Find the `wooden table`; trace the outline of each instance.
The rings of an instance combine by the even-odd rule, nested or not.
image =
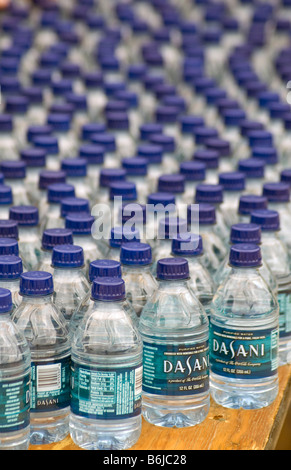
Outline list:
[[[230,410],[217,405],[212,400],[210,411],[204,422],[194,427],[181,429],[163,428],[156,427],[143,421],[142,433],[138,443],[130,450],[162,451],[173,450],[179,451],[184,450],[274,450],[287,414],[291,397],[291,365],[279,367],[279,393],[277,398],[269,407],[258,410]],[[48,446],[31,446],[29,450],[82,450],[74,444],[69,436],[62,441]]]

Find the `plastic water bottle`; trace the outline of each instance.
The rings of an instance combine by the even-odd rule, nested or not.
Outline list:
[[[14,136],[14,126],[12,116],[8,114],[0,114],[0,128],[1,142],[0,147],[1,155],[3,160],[18,160],[18,150],[16,142]]]
[[[175,202],[175,196],[170,193],[161,193],[157,192],[148,194],[146,207],[147,209],[147,224],[146,229],[147,237],[146,235],[147,241],[152,247],[154,249],[158,240],[158,234],[160,221],[165,219],[167,216],[172,217],[177,214],[177,210]]]
[[[138,441],[141,429],[142,359],[142,343],[138,330],[131,320],[124,307],[125,293],[125,282],[119,278],[95,278],[92,287],[92,297],[94,302],[80,323],[74,335],[72,342],[72,377],[71,400],[70,433],[73,440],[77,445],[88,450],[120,450],[130,448]],[[86,387],[86,398],[79,391]],[[86,350],[89,341],[90,351]],[[116,383],[121,383],[119,388]],[[98,391],[96,395],[96,385]]]
[[[43,232],[41,240],[41,244],[40,257],[39,261],[38,270],[53,273],[52,262],[52,256],[53,248],[57,245],[73,245],[73,237],[72,233],[69,229],[63,228],[54,228],[52,229],[48,229]]]
[[[59,143],[57,137],[54,135],[42,135],[44,136],[39,136],[34,139],[34,143],[35,147],[43,149],[46,153],[46,166],[47,170],[54,171],[59,170],[60,158],[61,157]]]
[[[39,216],[37,207],[29,205],[27,206],[11,206],[9,218],[18,223],[19,241],[18,243],[19,247],[19,254],[25,263],[28,270],[36,269],[39,263],[41,246],[41,241],[39,237]]]
[[[134,138],[131,136],[129,126],[129,117],[127,112],[112,112],[107,114],[106,120],[107,128],[109,132],[114,134],[116,140],[116,144],[117,152],[121,160],[129,155],[134,155],[135,149],[135,145]]]
[[[196,190],[196,186],[204,182],[206,177],[206,167],[205,163],[197,161],[183,161],[180,165],[180,173],[185,177],[184,186],[184,192],[183,199],[186,204],[192,204]]]
[[[221,207],[224,199],[224,194],[222,185],[218,184],[210,184],[202,183],[196,187],[195,200],[195,204],[201,204],[205,203],[214,206],[216,210],[216,225],[215,230],[219,237],[221,238],[222,242],[227,242],[229,234],[229,229],[224,219],[223,214]]]
[[[49,205],[47,201],[47,189],[50,185],[55,184],[62,184],[66,182],[66,173],[62,171],[54,170],[42,170],[39,172],[38,183],[38,187],[34,194],[30,194],[31,203],[39,208],[39,216],[41,220],[46,213]]]
[[[7,161],[2,160],[0,166],[0,171],[3,173],[5,181],[5,185],[11,187],[13,196],[13,205],[29,205],[30,203],[26,187],[26,163],[21,160],[5,160]]]
[[[142,309],[157,287],[157,283],[151,271],[152,266],[152,250],[150,244],[135,242],[129,242],[122,245],[120,251],[120,257],[122,272],[122,277],[126,285],[126,298],[132,305],[139,319]]]
[[[182,257],[188,261],[189,269],[189,278],[188,285],[190,289],[199,300],[203,306],[209,318],[210,312],[210,307],[215,291],[215,285],[211,276],[204,264],[202,260],[204,255],[203,246],[203,241],[200,235],[191,234],[188,238],[184,239],[180,237],[174,238],[172,241],[172,255],[176,258]]]
[[[187,219],[184,219],[177,216],[170,217],[166,216],[160,220],[159,224],[157,240],[153,252],[153,259],[152,272],[155,273],[158,259],[163,258],[167,258],[171,256],[172,248],[172,240],[178,236],[183,236],[188,235],[188,228]]]
[[[251,222],[260,225],[262,234],[261,238],[262,242],[261,248],[263,257],[276,279],[278,287],[277,292],[277,300],[279,304],[279,365],[290,363],[291,358],[290,353],[291,346],[290,341],[291,332],[290,323],[290,309],[289,307],[291,299],[290,294],[291,288],[290,262],[286,247],[279,238],[280,228],[280,217],[278,211],[267,210],[255,211],[251,214]]]
[[[12,254],[7,255],[1,254],[0,257],[0,288],[8,289],[11,293],[12,301],[12,308],[14,309],[18,307],[22,300],[22,298],[19,294],[20,277],[23,271],[23,264],[21,259],[19,256]]]
[[[140,234],[138,229],[133,227],[121,226],[116,226],[111,229],[110,233],[110,237],[109,237],[107,250],[105,250],[105,257],[111,260],[120,261],[120,253],[121,245],[125,243],[136,241],[140,241]]]
[[[96,200],[98,184],[100,176],[100,172],[103,167],[104,163],[104,156],[105,152],[103,147],[100,145],[87,143],[79,146],[79,157],[86,160],[87,164],[87,178],[89,181],[89,188],[87,188],[88,194],[90,198],[94,201]]]
[[[100,176],[99,181],[98,190],[93,198],[93,203],[99,204],[102,203],[109,203],[109,190],[110,184],[116,181],[124,181],[126,178],[126,170],[122,168],[103,168],[100,172]]]
[[[73,157],[62,159],[61,165],[61,169],[66,172],[66,180],[67,184],[71,184],[75,189],[75,193],[76,197],[87,199],[90,198],[90,188],[89,179],[87,176],[87,160],[84,158],[80,158]]]
[[[238,200],[240,196],[245,190],[245,177],[244,173],[238,172],[229,172],[225,173],[219,173],[219,183],[223,188],[223,201],[220,207],[226,226],[229,228],[234,224],[238,222],[237,217],[237,212]]]
[[[53,228],[64,228],[64,220],[60,217],[61,213],[61,203],[63,199],[71,197],[75,197],[75,189],[73,185],[66,183],[56,183],[51,185],[47,189],[47,198],[48,208],[46,213],[43,217],[40,222],[40,232]]]
[[[265,162],[259,158],[246,158],[238,161],[238,171],[245,174],[245,181],[246,185],[245,190],[247,194],[261,195],[261,189],[265,181]]]
[[[83,269],[84,265],[84,255],[82,247],[73,244],[61,245],[54,246],[52,253],[52,262],[54,286],[53,302],[64,317],[68,325],[74,313],[78,308],[84,298],[90,290],[90,286]]]
[[[78,326],[80,322],[84,317],[86,313],[94,302],[91,297],[92,283],[95,278],[101,278],[108,277],[112,278],[116,277],[121,278],[122,276],[121,267],[121,263],[118,261],[106,259],[101,259],[92,261],[89,268],[88,279],[90,286],[89,290],[72,316],[69,326],[69,330],[71,337]],[[136,315],[134,311],[134,319],[136,322]]]
[[[103,148],[105,161],[104,162],[104,168],[118,168],[120,160],[117,152],[116,139],[115,135],[112,133],[104,131],[104,132],[92,135],[90,140],[93,145],[101,146]]]
[[[278,303],[272,292],[260,274],[258,268],[261,263],[261,251],[259,245],[245,244],[238,244],[231,247],[229,259],[232,270],[230,274],[218,288],[213,300],[210,324],[210,388],[213,399],[222,406],[229,408],[255,409],[265,407],[272,403],[278,394],[278,346],[279,334]]]
[[[131,157],[122,159],[122,166],[126,171],[126,177],[127,181],[130,181],[134,183],[136,187],[138,195],[138,199],[140,203],[145,203],[149,190],[149,183],[147,177],[148,170],[147,169],[148,164],[146,159],[141,157]]]
[[[188,262],[183,258],[166,258],[158,261],[157,268],[157,277],[159,286],[144,308],[140,317],[139,328],[143,341],[144,370],[143,375],[143,417],[152,424],[165,427],[184,427],[196,425],[205,419],[209,410],[209,346],[208,342],[209,325],[207,316],[200,302],[188,288],[189,271]]]
[[[238,203],[238,223],[249,223],[252,212],[258,210],[263,210],[267,209],[268,205],[268,201],[266,197],[261,195],[251,194],[245,194],[240,197]]]
[[[1,366],[0,383],[1,410],[0,431],[0,450],[28,450],[30,439],[30,399],[29,392],[31,373],[31,358],[29,346],[23,334],[15,324],[11,321],[11,312],[13,307],[11,293],[8,289],[0,288],[0,334],[1,338],[0,361]]]
[[[70,346],[65,319],[52,302],[53,290],[53,279],[51,274],[41,271],[32,271],[22,274],[20,284],[20,295],[22,295],[22,301],[19,307],[13,313],[12,320],[25,335],[31,351],[31,381],[30,420],[31,432],[30,441],[31,445],[43,445],[59,441],[65,438],[69,432],[70,396]]]
[[[34,200],[35,194],[38,190],[39,172],[45,169],[46,165],[46,154],[44,150],[40,148],[33,147],[29,147],[21,150],[20,155],[21,160],[25,162],[26,166],[26,177],[25,184],[27,189],[27,193],[30,203],[34,204]]]

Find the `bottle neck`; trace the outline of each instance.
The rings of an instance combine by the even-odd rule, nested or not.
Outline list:
[[[49,294],[49,295],[40,296],[28,295],[23,295],[22,298],[22,303],[27,304],[44,304],[51,303],[53,294]]]

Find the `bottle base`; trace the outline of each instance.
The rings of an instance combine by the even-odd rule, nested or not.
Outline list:
[[[28,450],[30,442],[30,427],[27,428],[23,430],[10,433],[0,433],[0,451],[5,450],[21,451]]]
[[[204,421],[209,412],[210,404],[209,394],[197,397],[165,397],[162,398],[156,395],[143,394],[143,398],[142,413],[145,420],[154,425],[159,427],[182,428],[194,426]]]
[[[269,406],[276,398],[278,394],[278,380],[277,376],[270,377],[269,379],[259,379],[255,384],[250,381],[241,379],[242,380],[226,379],[212,374],[210,381],[210,391],[212,397],[216,403],[226,408],[237,409],[259,409]]]
[[[141,432],[141,416],[125,419],[127,420],[108,420],[106,421],[83,418],[72,413],[70,419],[70,434],[72,439],[77,446],[86,450],[125,450],[131,448],[139,439]]]
[[[44,445],[49,444],[60,441],[66,438],[69,433],[69,410],[65,412],[63,411],[56,414],[44,413],[31,413],[30,432],[30,445]]]

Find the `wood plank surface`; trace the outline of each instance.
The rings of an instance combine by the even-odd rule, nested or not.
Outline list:
[[[142,433],[138,443],[130,450],[144,450],[148,451],[171,450],[274,450],[289,407],[291,396],[291,365],[279,367],[279,393],[277,399],[268,407],[258,410],[232,410],[221,407],[212,401],[210,411],[204,422],[194,427],[181,429],[161,428],[151,425],[143,419]],[[83,450],[74,444],[69,436],[62,441],[48,446],[30,446],[30,450]]]

